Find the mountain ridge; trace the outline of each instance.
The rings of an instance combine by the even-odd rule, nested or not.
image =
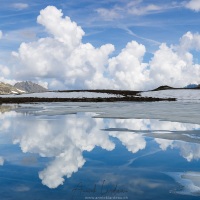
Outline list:
[[[24,81],[22,82],[18,82],[13,86],[18,89],[23,90],[28,93],[35,93],[46,92],[49,90],[36,83],[34,83],[30,81]]]
[[[19,89],[14,87],[14,86],[11,85],[7,83],[0,82],[0,94],[18,94],[26,92],[24,91]]]
[[[21,82],[17,82],[14,86],[10,84],[6,83],[0,82],[0,94],[13,94],[32,93],[38,93],[45,92],[49,91],[49,90],[38,84],[30,81],[23,81]],[[103,89],[95,89],[97,90],[91,89],[92,90],[85,89],[87,90],[56,90],[59,92],[68,92],[72,91],[76,92],[80,91],[91,92],[106,93],[117,94],[121,94],[125,96],[134,95],[136,95],[140,93],[145,91],[141,91],[123,90]],[[180,88],[175,88],[167,85],[163,85],[156,88],[152,90],[148,90],[151,91],[170,90],[183,89],[192,89],[192,90],[196,89],[200,89],[200,84],[196,85],[195,84],[195,88],[192,84],[193,87],[188,86]]]
[[[36,93],[45,92],[49,90],[36,83],[34,83],[30,81],[25,81],[23,82],[17,82],[14,86],[10,84],[2,82],[0,82],[0,93],[1,95],[10,94],[14,94],[31,93]]]

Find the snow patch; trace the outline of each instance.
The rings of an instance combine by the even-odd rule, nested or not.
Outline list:
[[[123,95],[113,94],[104,93],[92,92],[46,92],[42,93],[37,93],[21,94],[17,95],[17,96],[13,94],[5,95],[0,95],[0,97],[29,97],[46,98],[104,98],[119,97],[123,97]],[[17,92],[16,94],[18,94]]]
[[[26,93],[26,91],[18,89],[16,90],[20,93]]]
[[[17,94],[19,93],[15,91],[11,91],[12,94]]]
[[[141,96],[144,97],[149,97],[166,98],[175,98],[178,100],[176,101],[193,102],[200,102],[200,90],[196,89],[172,89],[170,90],[165,90],[155,91],[141,92]]]
[[[177,182],[183,186],[183,189],[179,191],[176,191],[176,193],[184,195],[188,195],[199,196],[200,194],[200,173],[198,172],[168,172],[166,174],[172,177]]]

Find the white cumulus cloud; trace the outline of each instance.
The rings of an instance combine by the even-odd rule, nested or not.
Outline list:
[[[11,71],[9,67],[5,66],[0,64],[0,82],[1,82],[13,85],[14,84],[17,82],[13,79],[10,79],[10,77]]]
[[[191,83],[196,83],[197,85],[200,81],[200,65],[194,63],[194,59],[192,54],[189,52],[192,50],[199,50],[200,35],[198,34],[186,33],[180,40],[180,44],[176,46],[168,46],[164,43],[160,45],[159,49],[155,52],[153,57],[149,64],[150,68],[149,73],[149,77],[151,81],[151,86],[154,87],[165,84],[177,87],[182,87],[187,85]]]
[[[38,23],[44,25],[51,37],[42,38],[35,42],[29,43],[22,43],[18,52],[13,53],[19,63],[17,67],[14,71],[17,73],[13,75],[21,79],[32,76],[32,77],[51,78],[53,82],[49,85],[62,85],[66,87],[81,87],[83,88],[88,87],[89,83],[95,77],[101,76],[104,71],[105,66],[108,59],[108,55],[114,50],[114,46],[110,44],[103,45],[99,48],[96,48],[89,43],[83,44],[82,39],[84,32],[76,23],[71,21],[69,17],[62,18],[62,11],[52,6],[48,6],[46,9],[42,10],[38,18]]]
[[[14,79],[33,80],[46,82],[50,89],[71,89],[75,88],[82,89],[88,88],[93,89],[101,88],[143,90],[152,89],[161,85],[168,85],[172,86],[183,87],[191,83],[200,84],[200,65],[195,62],[192,52],[200,50],[200,34],[188,32],[181,37],[179,45],[169,45],[162,43],[157,51],[153,55],[150,61],[146,64],[143,60],[146,52],[145,46],[135,41],[129,42],[121,51],[117,56],[110,56],[115,49],[114,45],[110,44],[103,45],[98,48],[89,43],[83,43],[82,39],[85,33],[80,26],[79,26],[68,17],[64,17],[62,11],[53,6],[48,6],[40,12],[36,22],[43,25],[49,36],[30,43],[22,43],[19,48],[18,52],[12,52],[15,59],[15,66],[12,71],[11,75]]]
[[[194,49],[198,51],[199,49],[200,51],[200,34],[196,33],[187,32],[187,33],[183,35],[180,39],[180,42],[179,51],[186,51]]]
[[[128,43],[126,47],[122,50],[118,56],[109,59],[109,71],[113,80],[113,86],[118,89],[122,88],[137,89],[141,87],[148,77],[148,71],[146,70],[147,64],[142,62],[143,61],[143,57],[146,51],[145,46],[134,41],[133,41],[129,43]]]
[[[9,75],[10,73],[10,69],[6,66],[4,66],[0,65],[1,76],[2,75],[5,77]]]
[[[53,6],[49,6],[45,9],[40,11],[40,14],[37,19],[37,22],[45,27],[48,32],[53,35],[55,39],[66,45],[70,52],[71,51],[81,44],[82,36],[85,34],[81,27],[77,26],[77,24],[76,23],[71,21],[69,17],[67,17],[63,18],[63,14],[62,11]]]

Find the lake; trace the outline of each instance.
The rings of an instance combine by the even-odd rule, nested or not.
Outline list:
[[[9,105],[0,105],[0,199],[4,200],[11,199],[17,200],[27,199],[32,200],[49,199],[70,200],[75,199],[79,200],[92,199],[127,199],[131,200],[154,199],[200,199],[200,102],[153,102],[149,103],[125,102],[116,102],[114,103],[52,103]]]

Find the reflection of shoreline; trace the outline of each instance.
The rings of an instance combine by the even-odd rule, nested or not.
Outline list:
[[[8,112],[15,108],[15,107],[7,105],[0,105],[0,113],[3,113]]]

